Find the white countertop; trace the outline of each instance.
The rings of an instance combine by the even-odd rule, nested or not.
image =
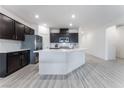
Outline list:
[[[47,49],[36,51],[34,52],[41,52],[39,51],[46,52],[70,52],[79,51],[83,51],[87,49],[85,48],[78,48],[74,49]]]
[[[19,49],[17,50],[0,50],[0,53],[7,53],[20,51],[31,50],[29,49]]]

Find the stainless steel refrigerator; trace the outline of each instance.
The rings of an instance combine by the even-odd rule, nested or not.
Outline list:
[[[39,61],[35,61],[38,60],[38,56],[39,54],[33,51],[42,50],[42,37],[37,35],[25,35],[25,40],[26,41],[22,42],[22,49],[30,49],[30,63],[33,64],[38,62]]]

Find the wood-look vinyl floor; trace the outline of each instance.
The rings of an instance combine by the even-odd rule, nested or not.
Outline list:
[[[76,70],[66,76],[54,76],[56,75],[40,76],[38,73],[38,64],[33,65],[29,65],[8,76],[4,78],[0,78],[0,87],[9,88],[112,88],[117,88],[124,87],[124,59],[119,59],[115,61],[105,61],[101,59],[88,55],[86,57],[86,64],[80,67]]]

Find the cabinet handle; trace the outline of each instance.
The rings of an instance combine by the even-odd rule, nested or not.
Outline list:
[[[20,53],[13,53],[13,55],[18,55]]]
[[[17,36],[16,34],[16,39],[18,39]]]

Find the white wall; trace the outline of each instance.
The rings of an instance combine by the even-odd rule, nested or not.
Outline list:
[[[124,58],[124,26],[120,26],[118,27],[117,28],[117,33],[118,37],[117,44],[117,57],[120,58]]]
[[[42,36],[43,38],[43,49],[48,49],[50,46],[50,37],[49,28],[48,27],[40,26],[38,28],[38,35]]]
[[[59,33],[60,32],[59,28],[50,28],[50,32],[53,33]]]
[[[100,29],[88,30],[83,31],[83,33],[80,38],[81,38],[80,43],[81,41],[80,46],[83,48],[87,48],[87,51],[86,52],[97,57],[101,58],[105,60],[115,60],[116,58],[116,50],[117,34],[118,34],[116,28],[116,26],[110,26],[112,27],[104,28],[104,27]]]
[[[84,48],[84,43],[83,45],[84,41],[83,43],[84,38],[83,40],[84,35],[84,31],[81,26],[80,28],[79,26],[79,34],[78,32],[79,38],[78,36],[79,42],[79,48]]]
[[[82,48],[87,48],[87,51],[86,52],[90,54],[100,58],[105,59],[105,29],[95,29],[93,30],[86,30],[83,32],[81,37],[79,38],[81,39],[80,42],[81,42],[80,45]]]
[[[116,58],[116,47],[117,37],[117,33],[116,26],[110,26],[112,27],[108,27],[106,30],[106,36],[105,41],[106,39],[105,46],[106,50],[105,53],[106,51],[105,58],[107,60],[115,60]]]
[[[21,48],[21,41],[9,40],[0,39],[0,50],[13,50],[16,49],[14,50],[19,49]],[[23,20],[11,13],[0,6],[0,12],[18,21],[30,27],[30,24],[27,23]]]

